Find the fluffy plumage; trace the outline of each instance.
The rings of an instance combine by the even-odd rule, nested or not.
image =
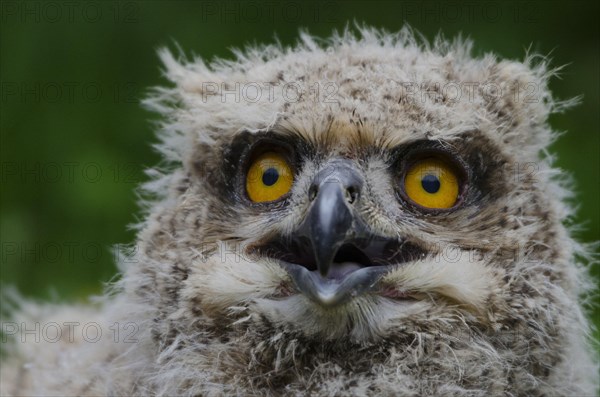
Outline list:
[[[26,306],[18,315],[45,321],[96,321],[109,337],[95,344],[81,341],[38,344],[18,343],[2,367],[2,394],[111,395],[365,395],[593,395],[598,386],[598,369],[581,303],[592,288],[585,266],[587,254],[569,235],[564,223],[572,215],[565,179],[545,151],[554,136],[547,117],[568,104],[555,101],[546,87],[552,74],[543,58],[529,55],[523,62],[500,60],[494,56],[472,57],[470,41],[438,39],[432,44],[418,42],[408,28],[394,35],[363,28],[359,38],[348,32],[320,43],[304,33],[296,47],[264,46],[237,53],[234,61],[217,60],[208,65],[202,59],[178,60],[166,50],[160,52],[171,86],[157,89],[145,104],[163,115],[158,148],[164,155],[167,170],[151,172],[153,180],[145,185],[147,218],[139,227],[138,241],[122,268],[122,281],[94,308]],[[415,300],[398,299],[392,294],[366,293],[336,307],[322,307],[296,291],[289,275],[275,259],[255,254],[254,248],[273,236],[289,236],[308,213],[310,180],[334,156],[353,160],[366,182],[359,212],[370,228],[385,236],[401,236],[425,249],[426,255],[394,268],[379,281],[383,289],[409,291]],[[425,215],[407,208],[394,193],[393,152],[416,142],[433,142],[458,154],[473,170],[467,201],[454,211]],[[288,200],[268,208],[247,204],[241,194],[239,157],[261,135],[289,141],[303,161]],[[110,325],[134,322],[136,343],[113,342]]]

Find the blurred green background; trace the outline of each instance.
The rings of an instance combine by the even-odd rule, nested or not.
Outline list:
[[[583,95],[582,104],[564,114],[554,115],[551,122],[555,130],[568,131],[551,147],[558,156],[558,166],[574,174],[578,195],[578,237],[585,243],[600,240],[599,75],[598,1],[465,2],[399,1],[285,1],[281,3],[253,1],[97,1],[91,2],[31,1],[5,1],[1,3],[0,59],[1,97],[1,282],[17,286],[25,295],[46,299],[55,296],[65,300],[82,299],[91,293],[100,293],[103,283],[114,277],[116,270],[110,246],[134,241],[134,232],[125,226],[138,221],[135,186],[145,179],[143,170],[159,161],[150,144],[156,142],[151,121],[157,119],[138,105],[149,87],[164,83],[155,51],[160,46],[178,43],[185,51],[209,59],[216,56],[231,57],[230,49],[252,43],[272,42],[275,36],[285,45],[294,43],[300,26],[321,37],[355,20],[396,32],[406,21],[431,40],[439,31],[451,37],[461,32],[474,40],[477,55],[492,51],[505,58],[522,59],[528,46],[542,54],[551,54],[553,65],[566,65],[561,78],[550,83],[556,97],[565,98]],[[595,310],[596,323],[600,326],[600,312]]]

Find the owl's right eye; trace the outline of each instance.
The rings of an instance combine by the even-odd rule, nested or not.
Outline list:
[[[274,152],[265,152],[253,160],[248,170],[246,177],[246,189],[248,196],[252,201],[256,203],[274,201],[280,198],[290,191],[293,181],[293,174],[290,166],[286,159],[278,153]]]

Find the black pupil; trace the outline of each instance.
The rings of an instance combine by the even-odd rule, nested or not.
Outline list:
[[[277,181],[279,177],[279,175],[278,171],[274,168],[269,168],[263,173],[262,178],[263,184],[267,186],[271,186],[275,184]]]
[[[423,189],[427,192],[431,194],[433,194],[439,191],[440,187],[440,183],[439,179],[434,175],[428,174],[422,178],[421,182]]]

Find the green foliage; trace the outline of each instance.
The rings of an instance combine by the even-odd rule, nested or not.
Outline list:
[[[139,220],[134,186],[145,178],[142,170],[160,161],[150,144],[155,141],[151,120],[156,119],[138,105],[149,87],[164,83],[155,51],[159,46],[179,44],[182,48],[206,58],[231,56],[230,49],[252,43],[272,42],[275,36],[285,45],[295,42],[299,27],[307,28],[313,35],[324,36],[354,20],[396,32],[406,21],[430,40],[440,31],[451,37],[461,32],[475,40],[477,54],[494,52],[506,58],[522,59],[527,49],[552,56],[554,66],[568,64],[560,79],[552,80],[551,87],[556,96],[563,99],[583,95],[583,104],[565,113],[553,116],[551,122],[557,130],[566,131],[551,148],[558,156],[557,164],[574,175],[578,194],[578,235],[585,243],[599,240],[600,229],[599,152],[599,59],[597,25],[598,2],[458,2],[330,1],[322,2],[160,1],[84,2],[4,1],[1,5],[0,51],[1,107],[1,282],[15,284],[26,295],[49,299],[52,287],[62,299],[80,298],[101,291],[102,285],[117,273],[110,246],[134,241],[134,232],[125,227]]]

